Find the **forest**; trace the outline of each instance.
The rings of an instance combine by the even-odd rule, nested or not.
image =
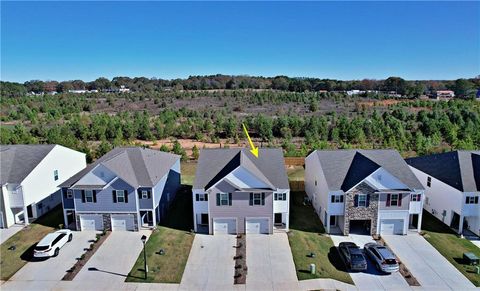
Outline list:
[[[61,93],[54,95],[28,95],[24,91],[6,94],[2,93],[0,113],[1,122],[0,137],[1,144],[40,143],[61,144],[87,153],[88,160],[92,161],[116,146],[127,145],[158,145],[160,150],[181,154],[183,159],[198,159],[199,146],[188,149],[182,147],[179,141],[189,139],[220,146],[245,145],[241,124],[245,123],[255,142],[263,147],[283,147],[286,156],[305,156],[313,149],[380,148],[395,148],[405,156],[411,156],[456,149],[480,149],[480,101],[458,98],[448,101],[396,98],[373,96],[350,96],[337,92],[297,92],[268,89],[259,91],[251,89],[229,89],[220,91],[198,90],[182,90],[143,92],[133,92],[129,94],[111,93],[77,94]],[[158,144],[159,140],[168,140],[170,145]]]

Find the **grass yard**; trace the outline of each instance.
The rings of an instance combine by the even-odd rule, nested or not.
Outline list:
[[[193,185],[196,167],[197,165],[197,161],[187,161],[181,163],[181,183],[185,185]]]
[[[475,285],[475,286],[480,287],[480,275],[473,272],[473,267],[462,263],[462,257],[464,252],[472,252],[478,257],[480,257],[480,249],[468,240],[458,237],[457,234],[427,211],[423,211],[422,228],[425,233],[424,238],[434,247],[451,263]]]
[[[58,228],[59,224],[63,223],[63,215],[61,206],[58,206],[29,225],[28,227],[21,230],[11,237],[0,246],[1,259],[0,266],[0,274],[1,280],[7,280],[26,264],[31,258],[33,254],[33,247],[47,234]],[[9,247],[14,245],[17,248],[14,250],[8,250]]]
[[[349,274],[343,270],[343,266],[338,253],[330,237],[326,236],[323,226],[312,207],[303,205],[304,192],[292,192],[291,198],[289,243],[292,251],[298,279],[301,280],[319,278],[330,278],[350,284],[354,284]],[[316,274],[310,274],[308,268],[311,263],[315,263],[317,269]],[[315,258],[306,256],[311,252],[315,253]]]
[[[180,283],[194,238],[194,234],[189,232],[192,229],[193,215],[191,193],[191,186],[185,186],[178,192],[167,217],[157,229],[149,238],[146,244],[147,259],[149,270],[147,280],[144,280],[144,263],[143,252],[140,253],[135,264],[129,274],[126,280],[128,282],[144,282],[167,283]],[[162,255],[156,253],[161,249],[164,249],[166,254]]]

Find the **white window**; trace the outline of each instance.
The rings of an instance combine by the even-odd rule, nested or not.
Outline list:
[[[429,197],[426,197],[425,200],[425,204],[429,205]]]
[[[220,205],[225,206],[225,205],[229,205],[228,193],[220,193]]]
[[[69,189],[67,191],[67,197],[68,199],[72,199],[73,197],[73,190]]]
[[[466,196],[466,204],[478,204],[479,200],[478,196]]]
[[[421,194],[411,194],[411,200],[412,202],[416,202],[421,201]]]
[[[92,203],[93,201],[93,190],[85,190],[85,201],[88,202]]]
[[[123,190],[116,190],[117,202],[121,202],[124,203],[125,201],[125,194]]]
[[[366,207],[367,195],[365,194],[359,194],[358,197],[358,206],[362,207]]]
[[[206,194],[196,194],[196,201],[208,201],[208,194],[204,193]]]
[[[253,204],[256,205],[261,205],[261,194],[259,193],[254,193],[253,198]]]
[[[331,198],[331,203],[343,203],[343,195],[332,195]]]
[[[148,199],[148,191],[144,190],[142,190],[142,199]]]
[[[286,201],[286,193],[274,193],[274,200],[279,201]]]
[[[431,177],[427,177],[427,186],[430,187],[431,187],[431,182],[432,178]]]
[[[58,170],[54,170],[54,180],[57,181],[59,179]]]
[[[398,206],[399,202],[399,195],[397,194],[391,194],[391,197],[390,206]]]

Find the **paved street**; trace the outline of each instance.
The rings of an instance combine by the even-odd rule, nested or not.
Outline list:
[[[142,235],[146,235],[147,237],[151,234],[151,230],[142,230],[138,232],[121,231],[113,232],[110,235],[88,262],[77,275],[73,281],[92,282],[106,282],[110,283],[119,282],[123,282],[127,276],[143,248],[142,243],[140,239]],[[94,268],[97,270],[89,270],[89,268]]]
[[[384,274],[379,272],[367,257],[368,270],[361,272],[351,272],[350,274],[357,288],[367,290],[390,290],[395,289],[400,290],[409,288],[408,284],[400,273],[398,272],[390,274]],[[331,237],[335,245],[338,246],[340,242],[348,241],[356,243],[361,249],[367,243],[374,242],[371,236],[367,235],[360,235],[352,234],[348,236],[344,236],[332,235]]]
[[[251,234],[246,235],[247,257],[248,274],[247,277],[247,289],[258,290],[270,290],[274,289],[291,290],[298,289],[299,287],[292,255],[286,233],[274,233],[273,235]]]
[[[67,270],[71,268],[76,262],[76,258],[80,257],[85,252],[84,249],[91,245],[89,241],[95,239],[95,231],[84,231],[82,232],[73,232],[73,237],[72,241],[65,244],[57,257],[50,258],[43,260],[29,262],[10,278],[11,281],[54,281],[61,280],[65,274]]]
[[[410,233],[405,236],[384,235],[383,237],[388,246],[392,249],[417,279],[423,288],[438,289],[466,290],[474,288],[474,285],[465,277],[451,264],[432,246],[420,235],[416,233]]]
[[[21,230],[24,226],[22,225],[15,224],[8,228],[1,228],[0,231],[0,244],[2,244],[12,236]]]
[[[231,289],[233,285],[234,267],[234,262],[236,239],[235,235],[212,235],[196,234],[194,240],[181,282],[180,288],[186,290],[227,290]]]

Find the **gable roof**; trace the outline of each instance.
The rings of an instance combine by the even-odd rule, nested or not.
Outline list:
[[[310,155],[316,155],[319,160],[321,166],[327,182],[328,188],[333,191],[342,190],[347,191],[381,167],[395,177],[404,184],[411,189],[423,189],[423,187],[415,176],[397,150],[316,150]]]
[[[208,189],[229,174],[235,169],[241,166],[248,170],[260,180],[274,189],[289,189],[288,178],[286,174],[282,149],[260,148],[258,158],[252,155],[248,149],[201,149],[200,156],[196,171],[195,179],[193,189]]]
[[[60,185],[60,187],[71,187],[94,168],[100,164],[104,166],[130,185],[136,188],[141,186],[146,187],[153,187],[167,174],[172,166],[179,160],[180,156],[155,150],[147,149],[139,147],[119,147],[112,150]]]
[[[0,179],[0,184],[3,185],[7,183],[20,184],[30,173],[50,152],[56,145],[48,144],[50,145],[0,145],[0,152],[1,170]]]
[[[406,159],[406,162],[413,167],[441,181],[462,192],[475,192],[480,191],[480,151],[453,151],[444,153]]]

